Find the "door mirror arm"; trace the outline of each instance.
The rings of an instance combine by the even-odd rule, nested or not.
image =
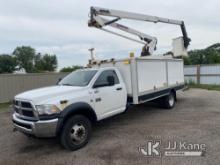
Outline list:
[[[56,83],[57,86],[59,83],[62,79],[63,78],[59,78],[57,82]]]

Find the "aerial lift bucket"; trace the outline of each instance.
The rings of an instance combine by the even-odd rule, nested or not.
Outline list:
[[[173,45],[173,50],[172,50],[174,58],[175,57],[180,57],[183,56],[181,57],[186,56],[188,55],[187,50],[184,45],[184,42],[183,37],[177,37],[179,38],[174,38],[173,40],[172,47]]]

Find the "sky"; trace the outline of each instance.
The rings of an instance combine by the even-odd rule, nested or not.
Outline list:
[[[30,46],[36,49],[37,52],[45,53],[56,54],[58,59],[58,69],[66,66],[79,65],[85,65],[90,57],[89,48],[94,47],[96,58],[104,59],[105,58],[121,58],[128,57],[130,52],[134,52],[136,56],[139,56],[142,45],[113,35],[94,28],[88,27],[87,25],[89,18],[89,11],[91,6],[95,6],[152,15],[179,20],[184,20],[188,34],[192,41],[189,49],[197,49],[204,48],[214,43],[220,42],[220,12],[219,10],[220,4],[219,0],[159,0],[137,0],[135,1],[123,0],[52,0],[34,1],[26,0],[0,0],[0,54],[6,53],[10,54],[18,46]],[[171,50],[172,39],[182,35],[179,26],[164,24],[160,23],[156,24],[145,22],[126,20],[122,20],[121,23],[141,31],[152,36],[155,36],[158,40],[157,50],[155,55]]]

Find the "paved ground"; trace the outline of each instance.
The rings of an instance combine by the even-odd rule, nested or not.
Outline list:
[[[106,120],[99,123],[93,128],[93,135],[89,144],[83,149],[73,152],[66,151],[60,146],[57,139],[38,139],[28,138],[18,132],[13,133],[10,118],[10,113],[7,109],[0,112],[0,165],[26,164],[39,165],[48,165],[53,164],[57,165],[72,164],[96,164],[126,164],[159,164],[163,165],[190,164],[218,165],[220,160],[219,156],[220,154],[220,92],[194,89],[192,89],[178,95],[178,102],[175,108],[171,110],[164,110],[158,107],[151,105],[142,105],[129,109],[128,112]],[[146,146],[146,141],[151,139],[160,139],[164,142],[168,142],[168,140],[179,141],[181,140],[193,143],[205,143],[207,148],[204,157],[171,157],[149,158],[144,156],[138,151],[138,147]]]

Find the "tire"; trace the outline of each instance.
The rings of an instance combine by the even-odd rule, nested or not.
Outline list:
[[[171,91],[169,95],[165,96],[163,99],[163,107],[167,109],[171,109],[175,106],[176,100],[175,92]]]
[[[88,142],[91,136],[92,129],[90,120],[86,117],[81,115],[75,115],[71,117],[64,123],[63,129],[60,136],[61,143],[63,147],[69,150],[73,151],[81,148],[85,146]]]

